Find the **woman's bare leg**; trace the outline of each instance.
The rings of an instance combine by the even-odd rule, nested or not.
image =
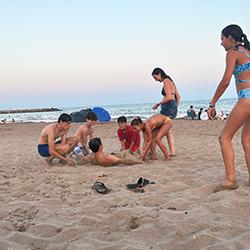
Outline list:
[[[244,125],[242,131],[242,139],[241,137],[243,148],[245,153],[245,157],[248,171],[249,175],[249,179],[248,182],[250,186],[250,116]]]
[[[172,122],[168,122],[164,124],[163,124],[156,136],[155,140],[158,145],[160,148],[162,152],[163,153],[166,160],[170,160],[168,159],[170,158],[166,147],[162,141],[162,138],[167,135],[167,134],[169,130],[172,126]]]
[[[166,138],[167,136],[167,139],[169,147],[170,152],[170,156],[175,156],[176,154],[176,153],[174,145],[174,137],[173,135],[172,130],[171,128],[168,132]]]
[[[234,161],[234,151],[232,146],[232,142],[231,142],[234,135],[239,129],[247,120],[250,115],[250,100],[246,99],[240,99],[232,110],[230,114],[222,131],[219,139],[223,158],[224,164],[225,165],[226,177],[225,179],[222,183],[222,185],[227,186],[229,186],[235,183],[236,183],[236,179]]]

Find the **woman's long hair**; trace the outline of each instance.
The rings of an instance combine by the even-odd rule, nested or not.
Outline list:
[[[164,79],[168,79],[172,81],[173,81],[170,76],[169,76],[160,68],[155,68],[152,73],[152,75],[156,75],[160,74],[161,75],[161,79],[164,80]]]
[[[240,26],[233,24],[226,27],[222,30],[222,34],[226,37],[228,37],[230,35],[236,42],[240,42],[242,46],[243,46],[247,49],[250,50],[250,44],[248,40],[246,35],[243,32]]]

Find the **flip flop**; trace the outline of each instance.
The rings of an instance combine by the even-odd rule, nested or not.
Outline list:
[[[151,181],[147,179],[140,177],[137,182],[138,183],[134,183],[128,184],[126,185],[128,189],[132,189],[140,187],[138,188],[140,188],[145,186],[149,184],[155,184],[155,182],[153,181]]]
[[[226,190],[234,190],[238,188],[239,186],[238,182],[236,182],[230,185],[224,185],[220,184],[215,187],[213,192],[215,193],[218,192]]]
[[[108,194],[106,193],[110,192],[110,189],[107,188],[104,183],[97,181],[92,185],[92,189],[98,192],[99,193],[104,194]]]

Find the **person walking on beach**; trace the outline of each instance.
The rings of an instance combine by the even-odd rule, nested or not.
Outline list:
[[[161,93],[163,95],[163,99],[159,102],[154,105],[152,109],[155,110],[160,106],[161,106],[161,111],[159,112],[163,115],[167,116],[172,119],[173,119],[177,116],[178,106],[180,102],[180,95],[173,80],[160,68],[155,68],[152,73],[152,77],[157,81],[162,83],[163,87]],[[177,154],[176,153],[174,145],[174,137],[172,132],[171,128],[167,134],[167,139],[170,151],[170,156],[174,156]]]
[[[63,162],[72,166],[76,164],[73,159],[69,158],[68,154],[72,151],[75,146],[77,145],[78,141],[76,137],[66,137],[71,123],[71,115],[64,113],[58,117],[58,123],[53,123],[48,125],[43,129],[39,138],[38,145],[38,151],[41,156],[46,158],[47,165],[52,165],[52,159],[57,158]]]
[[[218,86],[212,99],[211,99],[209,107],[207,112],[210,119],[213,119],[216,113],[215,108],[216,103],[229,85],[232,75],[235,75],[235,82],[238,95],[238,100],[228,117],[225,125],[220,135],[219,140],[223,157],[225,167],[226,175],[225,179],[215,188],[214,192],[216,192],[227,189],[235,189],[239,186],[236,178],[234,162],[234,151],[232,145],[232,139],[235,133],[242,127],[242,143],[245,154],[246,162],[249,174],[249,178],[248,182],[250,186],[250,44],[246,36],[238,25],[233,24],[223,28],[221,35],[221,45],[225,48],[226,54],[226,68],[222,79]]]

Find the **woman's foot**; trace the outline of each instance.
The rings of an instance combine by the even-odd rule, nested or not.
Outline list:
[[[225,180],[215,187],[214,192],[214,193],[219,192],[225,190],[234,190],[238,188],[239,186],[239,185],[236,179],[232,181],[228,180],[229,179],[225,179]]]
[[[170,156],[171,157],[176,157],[176,154],[171,153]]]

